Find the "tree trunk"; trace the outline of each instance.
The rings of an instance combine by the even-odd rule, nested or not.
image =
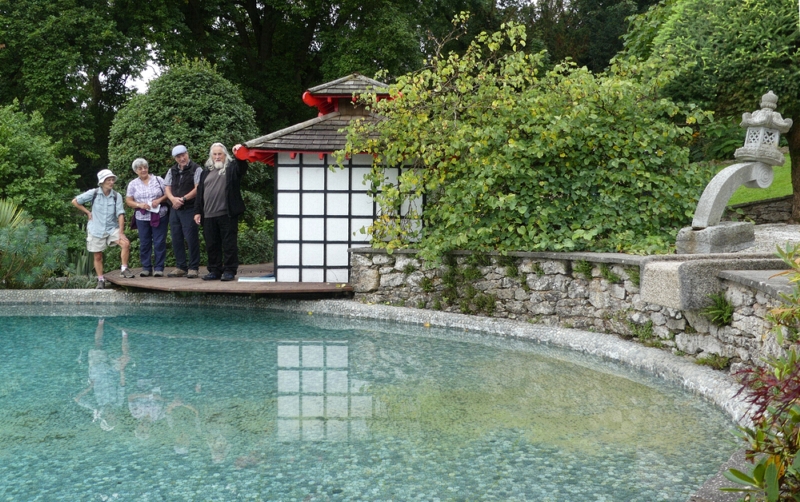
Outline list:
[[[800,120],[796,120],[792,127],[788,132],[786,136],[789,148],[789,152],[791,161],[791,178],[793,190],[792,213],[791,219],[793,223],[800,222]]]

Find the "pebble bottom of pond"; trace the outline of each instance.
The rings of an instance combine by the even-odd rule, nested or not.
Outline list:
[[[730,419],[707,402],[657,378],[597,358],[527,342],[474,333],[372,321],[238,309],[110,307],[100,312],[75,306],[71,315],[30,315],[8,306],[0,309],[0,500],[19,501],[135,500],[392,501],[684,501],[736,450]]]

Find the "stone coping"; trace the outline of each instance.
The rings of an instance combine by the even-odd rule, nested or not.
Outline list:
[[[644,346],[612,335],[566,328],[544,326],[507,319],[501,319],[385,305],[364,304],[351,300],[289,300],[269,298],[245,298],[220,295],[183,295],[167,293],[135,293],[112,290],[0,290],[0,305],[19,306],[19,315],[69,315],[74,305],[80,305],[99,315],[113,315],[114,307],[136,305],[163,306],[175,305],[210,306],[233,308],[259,308],[271,310],[322,314],[357,319],[373,319],[464,330],[553,345],[619,362],[679,385],[712,402],[739,424],[747,423],[747,404],[736,395],[739,386],[730,376],[659,349]],[[52,305],[52,309],[42,309],[41,305]]]
[[[789,276],[784,269],[774,269],[772,270],[726,270],[720,271],[718,276],[723,279],[746,286],[752,289],[763,292],[772,297],[780,300],[782,294],[789,294],[793,292],[794,287],[789,280]]]

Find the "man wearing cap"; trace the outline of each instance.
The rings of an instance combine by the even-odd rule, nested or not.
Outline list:
[[[200,255],[198,226],[194,220],[194,206],[198,183],[203,169],[197,164],[190,160],[187,149],[184,145],[176,145],[171,152],[176,162],[169,170],[165,177],[166,193],[173,209],[169,215],[169,220],[173,249],[176,261],[176,269],[168,274],[168,277],[178,277],[197,278],[198,274]],[[186,258],[185,243],[189,251],[189,257],[188,264]]]
[[[133,278],[134,274],[128,269],[128,263],[130,251],[130,243],[123,232],[125,225],[123,199],[121,195],[112,189],[117,177],[108,169],[104,169],[97,173],[99,188],[89,190],[79,195],[72,200],[72,204],[88,216],[87,233],[87,251],[94,253],[94,265],[98,280],[96,289],[105,289],[105,280],[103,274],[103,252],[108,247],[118,245],[121,249],[121,276],[127,278]],[[84,206],[89,202],[93,203],[90,210]]]

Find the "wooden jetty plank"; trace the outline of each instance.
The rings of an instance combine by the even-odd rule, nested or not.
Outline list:
[[[205,281],[200,278],[195,279],[160,277],[139,277],[142,268],[130,269],[136,274],[135,278],[128,279],[120,276],[121,271],[117,270],[103,274],[107,281],[119,287],[170,292],[186,292],[228,294],[298,295],[351,296],[354,290],[348,283],[306,283],[284,282],[240,282],[236,280],[227,282],[218,281]],[[244,265],[240,267],[237,277],[257,277],[273,273],[273,264]],[[203,270],[200,277],[207,272]],[[174,270],[168,267],[167,272]]]

